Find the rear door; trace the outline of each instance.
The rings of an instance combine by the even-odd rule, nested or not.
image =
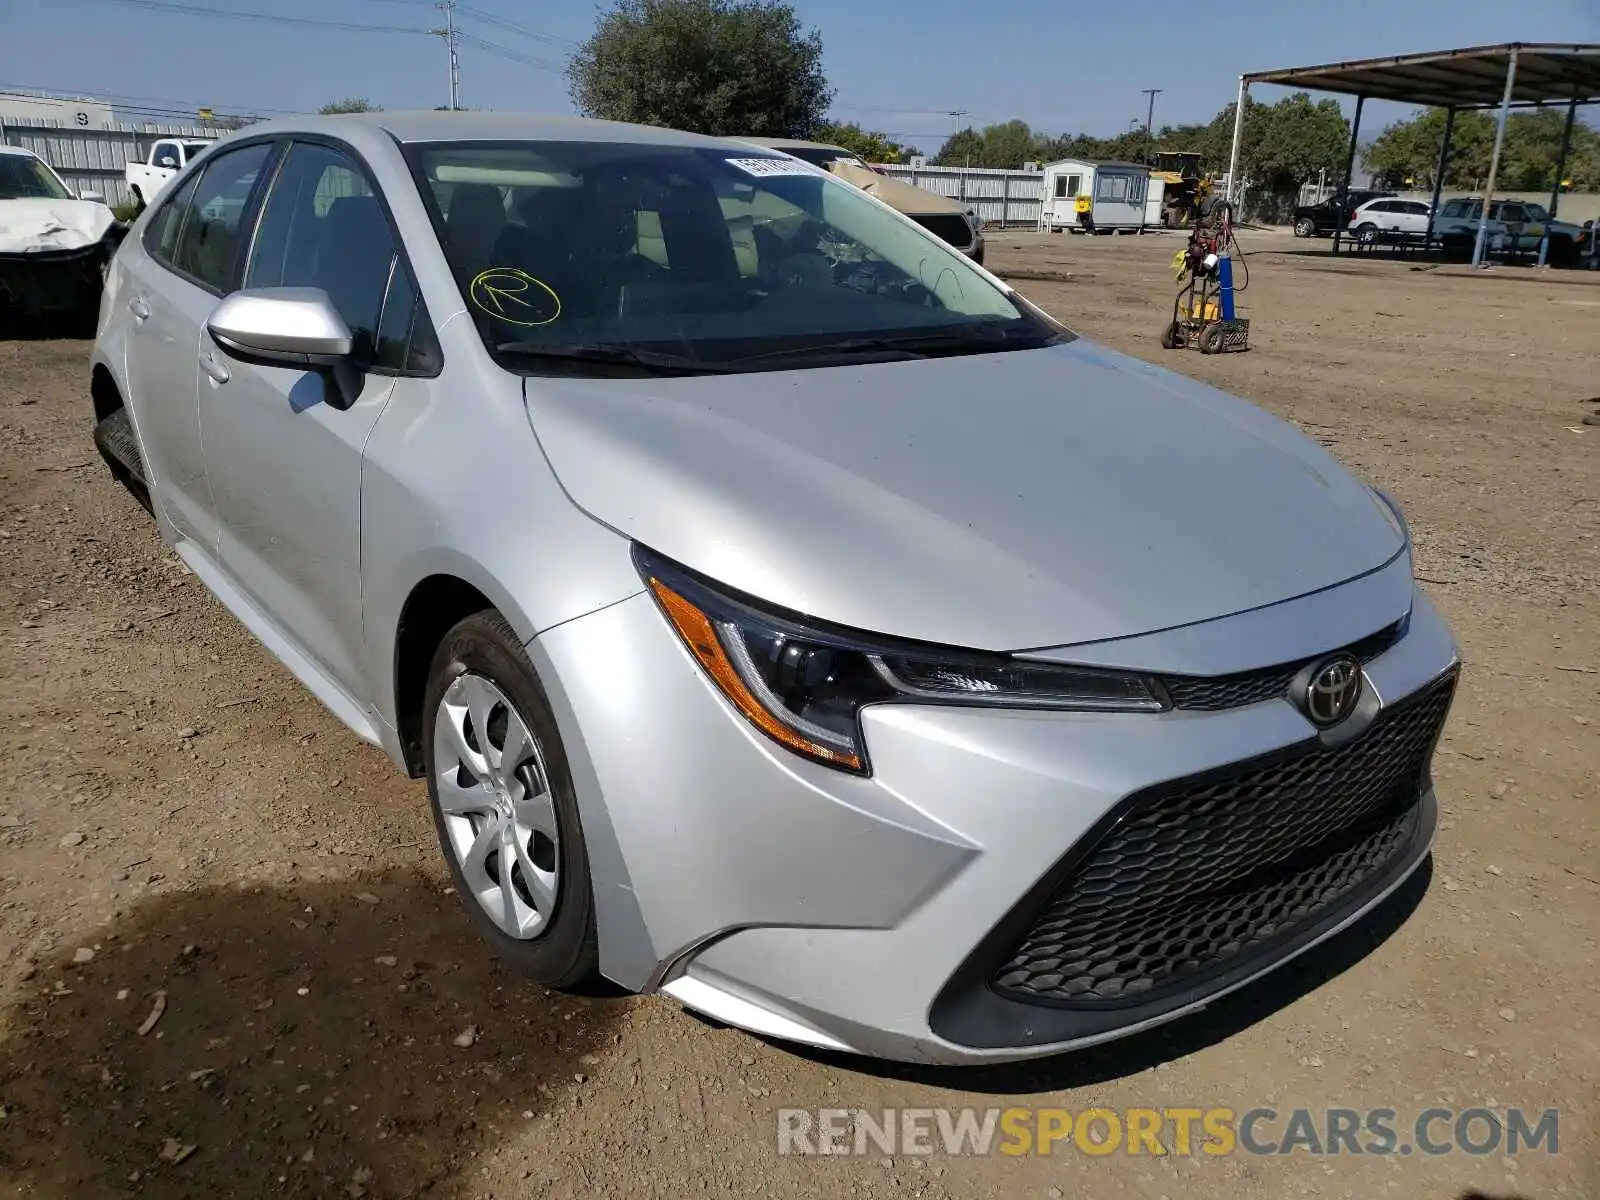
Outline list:
[[[208,483],[196,411],[199,370],[200,329],[233,280],[244,206],[226,204],[229,198],[250,195],[273,151],[273,143],[263,141],[227,151],[158,202],[139,249],[128,265],[128,286],[122,290],[133,321],[128,353],[130,400],[153,497],[180,536],[194,539],[214,554],[219,526]]]
[[[243,279],[244,287],[316,287],[324,290],[355,336],[355,359],[362,368],[360,393],[347,408],[327,373],[230,359],[202,332],[202,351],[222,368],[201,380],[200,425],[222,525],[221,558],[225,570],[336,684],[359,702],[371,695],[361,671],[361,480],[363,444],[393,390],[395,374],[407,374],[414,323],[427,320],[382,199],[354,152],[335,144],[298,139],[290,147],[265,199]]]
[[[1427,232],[1430,208],[1426,203],[1415,201],[1395,201],[1397,226],[1402,232],[1421,234]]]

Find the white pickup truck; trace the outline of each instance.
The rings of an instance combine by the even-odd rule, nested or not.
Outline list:
[[[145,162],[129,162],[125,168],[125,180],[136,201],[141,208],[153,202],[169,180],[177,174],[187,163],[210,145],[210,141],[171,138],[155,141]]]

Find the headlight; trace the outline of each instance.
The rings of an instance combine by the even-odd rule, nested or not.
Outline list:
[[[795,615],[773,612],[714,586],[639,546],[634,555],[642,576],[674,630],[727,700],[755,727],[790,750],[830,766],[864,774],[869,771],[857,717],[862,706],[874,703],[903,702],[1099,711],[1161,711],[1169,704],[1156,680],[1133,674],[1029,662],[1004,655],[958,651],[821,626]]]

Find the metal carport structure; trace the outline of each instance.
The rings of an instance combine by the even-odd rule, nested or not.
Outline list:
[[[1474,267],[1481,264],[1509,109],[1566,103],[1567,116],[1550,206],[1551,217],[1555,215],[1577,106],[1600,102],[1600,44],[1508,43],[1504,44],[1251,73],[1240,76],[1228,180],[1227,201],[1235,202],[1246,101],[1251,84],[1266,83],[1357,97],[1343,184],[1350,187],[1362,111],[1368,98],[1446,109],[1446,122],[1431,205],[1437,211],[1456,111],[1498,108],[1496,135],[1472,257]],[[1341,234],[1336,227],[1332,252],[1337,253]]]

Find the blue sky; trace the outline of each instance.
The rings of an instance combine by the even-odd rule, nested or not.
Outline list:
[[[821,30],[838,115],[913,141],[929,153],[956,126],[1019,117],[1048,132],[1114,133],[1145,116],[1144,88],[1158,88],[1156,123],[1207,119],[1233,98],[1239,72],[1505,41],[1600,42],[1600,0],[1529,0],[1488,6],[1452,0],[1351,0],[1308,4],[1287,0],[1236,0],[1198,6],[1186,0],[1044,5],[1026,0],[797,0],[802,21]],[[448,101],[443,41],[414,34],[216,19],[103,0],[0,0],[0,89],[17,86],[133,98],[126,103],[229,111],[313,110],[328,99],[362,95],[387,108],[431,107]],[[464,105],[505,110],[571,111],[560,67],[569,49],[592,29],[597,7],[589,0],[474,0],[460,18],[463,31],[516,57],[469,42],[460,49]],[[441,19],[427,0],[185,0],[190,6],[424,30]],[[1373,133],[1405,110],[1372,104],[1362,130]],[[1286,93],[1262,87],[1263,101]]]

